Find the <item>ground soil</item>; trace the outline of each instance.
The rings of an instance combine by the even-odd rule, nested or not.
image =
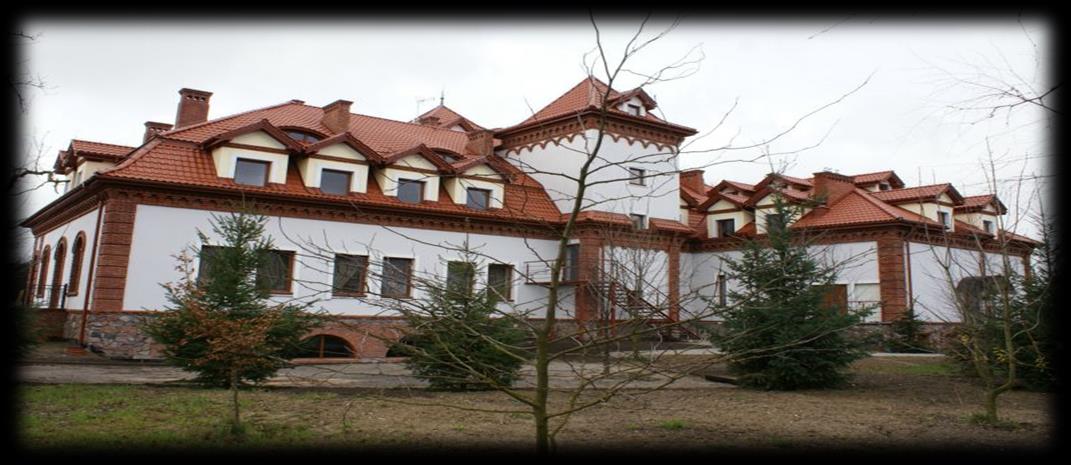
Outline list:
[[[1001,416],[1011,422],[1002,429],[974,424],[968,418],[981,410],[982,390],[938,358],[874,357],[856,363],[852,382],[842,389],[788,392],[765,392],[737,388],[664,390],[648,393],[628,390],[608,402],[574,414],[556,440],[561,452],[613,449],[677,451],[759,449],[798,451],[848,448],[871,452],[947,448],[975,451],[1047,448],[1055,434],[1049,394],[1018,391],[1000,397]],[[244,417],[250,428],[249,439],[237,445],[219,434],[228,400],[226,391],[180,387],[53,384],[22,387],[20,441],[31,448],[67,447],[89,444],[105,447],[198,447],[207,446],[359,447],[467,450],[505,447],[532,450],[534,425],[521,404],[498,392],[457,393],[429,392],[422,389],[346,389],[274,388],[242,392]],[[553,397],[560,407],[567,400],[563,394]]]

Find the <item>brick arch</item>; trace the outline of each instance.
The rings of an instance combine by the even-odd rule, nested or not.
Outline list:
[[[314,330],[302,339],[303,346],[307,340],[314,338],[320,338],[320,346],[318,349],[319,354],[317,358],[323,358],[323,354],[325,349],[326,338],[336,339],[342,342],[351,355],[351,358],[355,358],[358,352],[353,342],[343,335],[335,331],[323,330]]]

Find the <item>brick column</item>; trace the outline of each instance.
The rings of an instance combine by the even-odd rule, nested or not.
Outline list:
[[[893,321],[901,317],[905,312],[907,307],[906,276],[904,253],[904,241],[900,236],[883,236],[877,240],[878,268],[881,302],[881,321],[886,322]]]
[[[679,307],[680,291],[679,278],[680,280],[680,256],[682,245],[681,241],[674,239],[667,249],[668,261],[669,266],[667,283],[668,287],[668,304],[669,308],[668,313],[671,320],[678,321],[680,309]]]
[[[598,278],[598,274],[602,255],[602,250],[604,243],[603,239],[594,233],[582,234],[579,238],[578,277],[581,284],[577,285],[575,295],[575,318],[578,322],[586,322],[596,316],[598,307],[597,298],[586,285]]]
[[[125,288],[125,281],[129,259],[136,208],[136,204],[128,200],[111,198],[106,201],[104,207],[104,215],[101,227],[98,257],[93,282],[94,286],[91,310],[96,311],[121,311],[123,307],[123,299]]]

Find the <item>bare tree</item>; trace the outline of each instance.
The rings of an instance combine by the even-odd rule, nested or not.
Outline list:
[[[685,366],[675,362],[665,342],[674,338],[707,339],[702,325],[728,307],[714,305],[709,297],[715,282],[692,286],[686,292],[668,285],[668,276],[681,266],[671,259],[670,249],[680,247],[689,231],[686,227],[674,234],[654,233],[653,221],[615,212],[616,205],[629,201],[676,194],[681,170],[676,162],[684,147],[677,146],[620,156],[604,149],[613,134],[610,128],[615,85],[626,75],[641,78],[637,91],[651,84],[690,76],[699,64],[693,50],[679,60],[652,73],[629,68],[632,59],[676,27],[676,21],[666,29],[646,37],[649,18],[644,19],[618,59],[609,57],[598,24],[592,16],[596,47],[583,60],[589,74],[603,77],[594,101],[598,109],[592,114],[577,114],[582,143],[560,146],[576,155],[580,165],[575,171],[549,170],[517,158],[510,165],[522,176],[558,179],[565,188],[548,189],[564,212],[561,222],[542,222],[521,239],[535,261],[511,274],[513,282],[539,286],[547,291],[537,297],[502,301],[493,316],[509,320],[528,334],[528,342],[520,346],[491,339],[487,343],[513,356],[529,358],[531,383],[505,384],[488,375],[488,367],[468,366],[468,372],[476,379],[516,400],[523,407],[510,412],[530,414],[534,420],[537,451],[543,455],[556,449],[556,439],[573,414],[601,404],[626,391],[635,394],[657,390],[720,361],[716,354]],[[391,262],[379,252],[376,241],[402,239],[416,247],[431,247],[439,251],[439,264],[454,261],[468,263],[478,271],[477,285],[494,286],[486,277],[487,266],[507,264],[470,238],[456,242],[416,237],[399,228],[382,226],[388,239],[375,237],[342,246],[340,238],[285,237],[302,248],[301,267],[328,273],[337,253],[359,254],[367,258],[363,267],[365,278],[399,284]],[[427,315],[435,312],[424,299],[409,298],[412,289],[444,286],[436,271],[409,270],[413,275],[400,299],[395,285],[365,288],[359,299],[392,315]],[[764,149],[796,128],[803,120],[838,103],[866,85],[866,80],[858,87],[804,115],[786,129],[759,142],[742,145],[728,143],[713,149],[689,152],[709,154],[712,160],[702,167],[739,162],[754,162],[778,154],[723,158],[719,155]],[[651,193],[592,194],[600,187],[612,183],[623,184],[639,179],[650,183]],[[599,238],[597,249],[587,251],[598,258],[578,261],[572,244],[580,235]],[[652,341],[642,357],[618,357],[611,350],[641,338]],[[322,282],[302,282],[309,292],[330,292],[332,287]],[[443,361],[465,369],[468,358],[446,354]],[[590,302],[590,314],[579,314],[569,302]],[[505,206],[521,216],[526,205]],[[729,117],[735,105],[719,117],[718,127]],[[460,326],[474,336],[484,338],[470,327]],[[639,176],[628,167],[645,167]],[[680,312],[687,305],[693,310]]]

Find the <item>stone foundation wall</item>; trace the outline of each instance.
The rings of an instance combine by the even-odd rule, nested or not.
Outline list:
[[[115,359],[163,359],[163,347],[155,343],[139,328],[142,322],[154,316],[150,313],[105,312],[87,314],[86,342],[89,349]],[[344,339],[351,346],[357,358],[382,358],[387,356],[391,344],[404,336],[407,326],[403,319],[387,317],[360,317],[342,316],[309,333],[308,336],[329,335]],[[927,336],[930,347],[940,351],[952,346],[955,342],[953,334],[956,324],[927,323],[922,330]],[[883,340],[892,335],[891,325],[884,323],[864,323],[852,329],[873,337],[872,351],[885,351]],[[81,322],[81,312],[67,312],[62,337],[71,340],[78,340]],[[558,321],[555,333],[561,335],[575,332],[578,328],[576,321]],[[696,322],[690,328],[698,327],[708,332],[718,333],[722,327],[722,322]]]
[[[38,336],[42,340],[61,340],[65,338],[64,330],[67,316],[67,311],[60,309],[29,309],[35,312],[35,319],[34,323],[36,327]]]

